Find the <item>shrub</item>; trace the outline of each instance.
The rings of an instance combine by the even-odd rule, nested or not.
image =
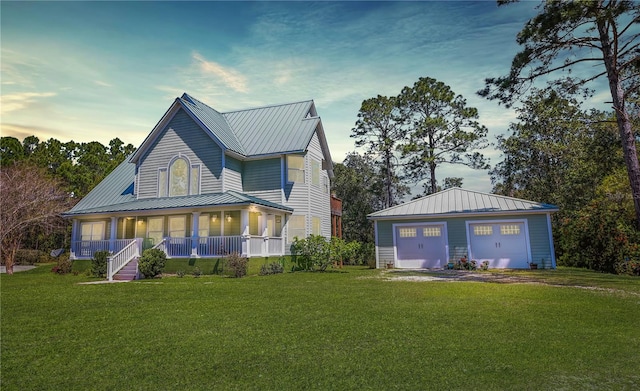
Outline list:
[[[193,275],[195,279],[196,278],[200,277],[203,273],[201,269],[197,266],[193,269],[192,274]]]
[[[618,274],[625,274],[635,276],[640,276],[640,261],[636,260],[627,260],[619,262],[615,265],[615,272]]]
[[[91,275],[95,277],[102,278],[106,277],[107,271],[107,259],[110,254],[108,251],[96,251],[93,257],[91,267]]]
[[[71,272],[72,268],[72,261],[70,260],[68,255],[64,256],[60,256],[57,260],[57,264],[53,267],[51,271],[58,274],[66,274]]]
[[[279,274],[284,272],[284,268],[283,264],[276,262],[272,262],[274,263],[266,264],[262,265],[259,274],[262,275],[266,275]]]
[[[249,260],[245,257],[242,257],[239,253],[235,252],[228,255],[225,259],[225,268],[228,268],[231,272],[233,277],[240,278],[246,275],[248,270],[248,264]]]
[[[47,261],[48,257],[46,253],[42,251],[38,250],[26,249],[20,249],[16,251],[15,258],[15,265],[32,265],[43,261]]]
[[[294,237],[294,241],[291,246],[292,261],[296,266],[296,270],[309,271],[324,271],[332,262],[330,254],[330,243],[322,236],[316,235],[312,235],[303,240]]]
[[[138,267],[141,274],[145,276],[145,278],[153,278],[161,274],[164,268],[166,259],[166,255],[161,249],[146,249],[141,256],[138,261]]]
[[[178,270],[177,272],[177,276],[180,278],[184,277],[185,273],[186,274],[184,270]]]
[[[579,210],[569,214],[559,222],[558,247],[560,255],[557,263],[567,266],[584,267],[598,271],[616,273],[633,273],[634,266],[628,260],[640,260],[640,232],[635,226],[635,213],[626,170],[618,169],[603,179],[601,183],[596,190],[596,197]]]

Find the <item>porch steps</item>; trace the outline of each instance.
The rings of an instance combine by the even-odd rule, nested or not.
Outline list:
[[[114,275],[113,279],[116,280],[128,281],[135,280],[137,276],[136,276],[138,261],[137,257],[127,264],[120,270]]]

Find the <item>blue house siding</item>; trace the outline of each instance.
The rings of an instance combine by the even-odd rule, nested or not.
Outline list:
[[[200,194],[222,192],[221,170],[222,166],[222,151],[202,129],[181,108],[163,130],[146,155],[142,157],[138,168],[137,192],[138,198],[152,198],[158,196],[158,172],[160,168],[167,168],[171,160],[179,154],[188,158],[191,164],[200,164]]]
[[[405,222],[407,221],[385,220],[380,220],[375,222],[376,240],[377,246],[376,257],[377,268],[384,268],[387,263],[394,263],[395,257],[393,231],[393,223]]]
[[[243,191],[242,185],[242,181],[243,163],[239,160],[229,156],[225,156],[225,161],[224,186],[224,191],[228,191],[231,190],[239,192]]]

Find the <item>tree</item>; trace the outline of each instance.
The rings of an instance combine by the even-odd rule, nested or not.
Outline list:
[[[403,138],[402,124],[398,119],[397,97],[376,96],[378,97],[368,99],[363,102],[359,112],[356,127],[352,129],[351,137],[356,138],[355,147],[366,146],[366,153],[378,159],[383,183],[382,208],[386,208],[397,204],[404,194],[396,192],[403,188],[394,184],[400,181],[396,173],[397,160],[395,154],[398,142]]]
[[[13,137],[0,137],[0,165],[1,167],[12,165],[14,162],[19,161],[24,159],[24,149],[22,145],[19,140]]]
[[[371,222],[367,219],[367,215],[381,209],[383,202],[381,181],[375,169],[375,162],[369,157],[360,155],[356,153],[349,153],[343,162],[334,165],[335,178],[332,182],[332,191],[338,198],[342,199],[342,212],[343,234],[344,239],[348,241],[356,240],[361,242],[370,243],[374,242],[373,227]]]
[[[0,210],[0,257],[6,266],[7,273],[12,275],[16,252],[20,247],[25,235],[31,227],[37,226],[41,229],[47,229],[52,230],[61,227],[64,223],[60,216],[63,211],[68,210],[71,205],[69,196],[61,190],[58,181],[48,177],[44,169],[22,162],[8,167],[4,167],[0,173],[0,192],[2,203]]]
[[[510,124],[509,128],[511,135],[498,137],[497,149],[502,151],[504,160],[496,165],[490,173],[495,193],[559,205],[561,212],[576,210],[594,198],[594,190],[606,174],[622,164],[622,158],[618,146],[618,137],[607,114],[597,111],[586,112],[581,110],[579,102],[571,94],[557,91],[553,88],[533,89],[521,107],[516,109],[518,122]]]
[[[455,187],[462,187],[463,182],[463,178],[459,177],[448,177],[443,180],[443,186],[438,185],[435,192],[437,192]],[[414,200],[435,193],[432,189],[429,182],[423,184],[423,193],[416,195],[411,199]]]
[[[489,169],[487,161],[483,155],[475,150],[486,147],[487,128],[478,123],[478,110],[467,106],[466,101],[461,95],[457,95],[445,84],[434,79],[422,77],[411,87],[405,87],[398,98],[401,118],[407,128],[407,138],[401,146],[403,157],[407,159],[406,168],[409,178],[418,181],[428,178],[429,182],[428,187],[431,193],[437,192],[436,168],[444,163],[464,165],[476,169]]]
[[[485,88],[478,93],[490,99],[497,99],[508,107],[536,81],[563,70],[584,75],[579,78],[567,76],[559,78],[558,83],[573,90],[584,89],[587,84],[603,77],[607,78],[621,143],[634,203],[636,225],[640,228],[640,166],[638,162],[635,134],[632,129],[632,120],[630,114],[631,99],[640,86],[640,33],[635,29],[640,23],[640,3],[627,0],[596,0],[592,1],[548,1],[541,4],[539,13],[527,22],[517,38],[517,42],[525,47],[513,59],[509,75],[485,80]],[[498,0],[499,5],[511,3],[516,0]]]

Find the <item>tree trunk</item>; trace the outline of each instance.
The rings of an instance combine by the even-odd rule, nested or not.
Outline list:
[[[431,194],[433,194],[437,192],[437,188],[436,175],[435,173],[436,169],[436,165],[434,162],[430,162],[432,163],[429,163],[431,183],[430,182],[431,188]]]
[[[8,241],[4,243],[8,248],[5,254],[5,258],[4,260],[5,264],[6,274],[11,275],[14,273],[15,256],[18,248],[18,244],[13,241]]]
[[[619,71],[616,66],[617,61],[617,56],[612,45],[606,26],[606,21],[599,18],[597,23],[602,45],[602,51],[611,93],[622,145],[623,154],[629,178],[634,204],[636,219],[636,227],[640,229],[640,171],[634,134],[632,130],[630,119],[625,107],[624,94],[619,78]]]
[[[392,188],[391,160],[392,156],[391,157],[391,152],[388,148],[385,152],[385,165],[386,169],[385,182],[385,191],[387,199],[385,203],[384,208],[392,207],[394,204]]]

